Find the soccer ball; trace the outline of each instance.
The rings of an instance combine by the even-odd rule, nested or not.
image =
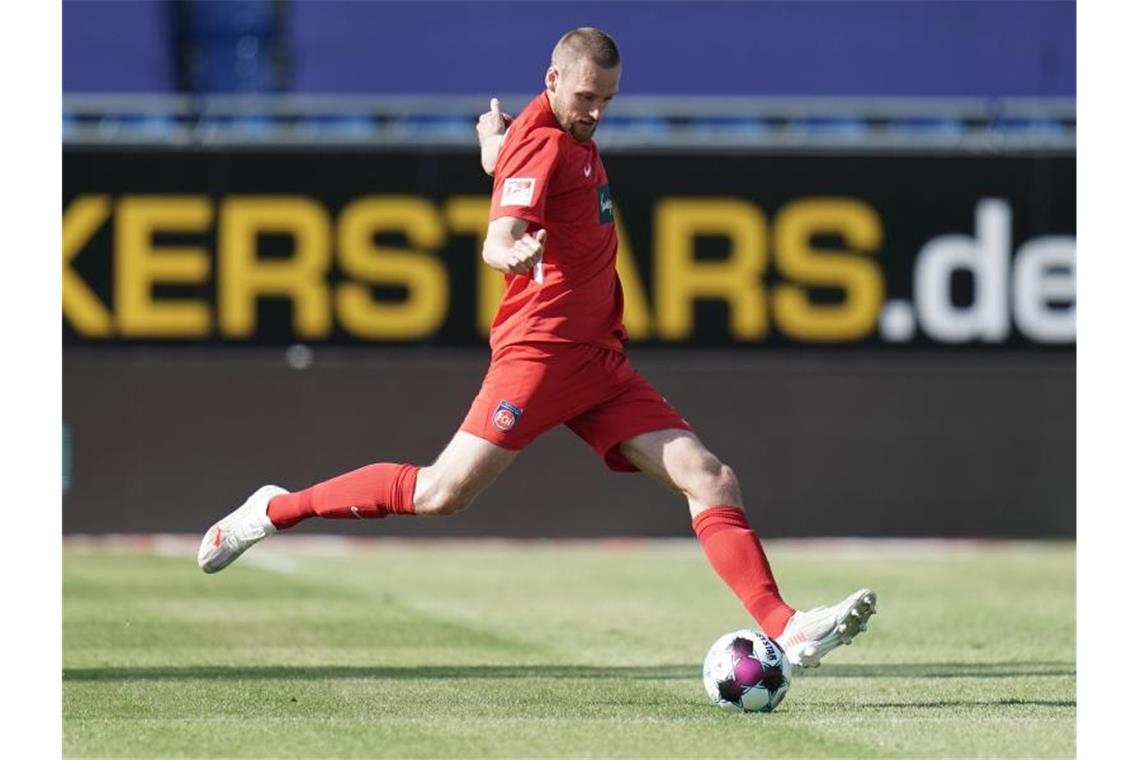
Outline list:
[[[740,712],[769,712],[775,709],[785,696],[790,684],[791,666],[779,645],[761,632],[744,629],[722,635],[711,647],[703,662],[703,681],[711,702],[725,710]]]

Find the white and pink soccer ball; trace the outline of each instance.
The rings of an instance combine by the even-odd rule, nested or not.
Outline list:
[[[703,677],[705,688],[712,703],[726,710],[738,712],[769,712],[775,709],[785,696],[790,685],[791,667],[783,651],[776,642],[757,631],[744,629],[722,635],[710,648],[704,660]]]

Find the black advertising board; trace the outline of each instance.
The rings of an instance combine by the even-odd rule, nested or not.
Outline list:
[[[740,478],[751,520],[761,536],[905,536],[1073,538],[1076,528],[1076,368],[1072,351],[764,351],[632,348],[631,361],[689,421],[704,443]],[[463,419],[486,371],[488,355],[483,349],[317,349],[311,367],[295,369],[278,350],[75,350],[63,352],[63,414],[67,447],[62,527],[66,533],[200,533],[260,485],[272,482],[293,491],[372,462],[432,463]],[[311,520],[296,529],[301,532],[396,536],[512,536],[516,537],[693,536],[687,504],[649,478],[608,471],[593,451],[561,427],[541,436],[468,510],[445,520]]]
[[[627,326],[635,343],[684,346],[967,347],[1072,347],[1075,342],[1075,157],[1051,155],[839,155],[636,152],[604,156],[616,209]],[[266,345],[314,344],[484,345],[503,279],[478,260],[491,185],[472,153],[298,149],[226,150],[168,148],[120,150],[67,148],[63,154],[64,345],[203,344]]]

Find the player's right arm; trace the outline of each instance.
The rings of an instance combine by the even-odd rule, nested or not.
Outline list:
[[[476,130],[480,146],[480,157],[483,170],[490,176],[494,176],[497,158],[508,129],[513,119],[509,114],[501,111],[500,103],[497,98],[491,98],[490,103],[490,110],[481,115],[476,126]]]
[[[505,273],[522,274],[529,272],[542,257],[546,238],[546,229],[540,229],[533,235],[527,234],[528,221],[515,217],[503,216],[492,220],[489,224],[482,251],[483,260],[494,269]]]
[[[559,165],[560,146],[565,133],[555,128],[531,129],[510,142],[498,158],[489,214],[490,219],[483,246],[483,259],[489,266],[504,273],[523,274],[533,271],[535,282],[543,282],[542,256],[547,236],[545,207],[548,190]],[[527,229],[538,230],[528,235]]]

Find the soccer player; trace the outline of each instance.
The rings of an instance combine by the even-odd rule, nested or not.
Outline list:
[[[505,274],[506,289],[490,333],[491,361],[482,386],[458,432],[430,466],[378,462],[293,493],[271,484],[258,489],[243,505],[211,527],[202,540],[197,563],[209,574],[223,569],[257,541],[309,518],[381,518],[391,515],[449,515],[468,507],[534,439],[557,425],[565,425],[584,440],[612,470],[645,473],[686,499],[696,535],[708,561],[767,635],[779,641],[793,666],[814,667],[825,654],[863,631],[875,609],[876,593],[862,588],[833,606],[798,612],[783,601],[763,549],[744,512],[740,487],[733,471],[707,450],[686,421],[629,362],[624,350],[623,294],[616,270],[617,243],[609,181],[592,136],[619,87],[621,63],[616,43],[601,30],[579,27],[559,39],[545,76],[545,88],[509,125],[496,100],[477,126],[485,171],[494,175],[491,213],[482,253],[485,264]]]

